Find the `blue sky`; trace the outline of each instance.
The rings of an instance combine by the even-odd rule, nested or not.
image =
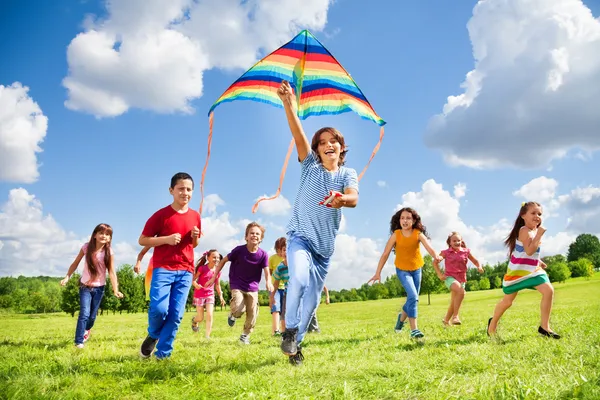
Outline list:
[[[277,8],[269,1],[114,1],[109,4],[103,1],[8,1],[0,5],[0,27],[2,63],[0,78],[0,182],[0,275],[62,275],[95,225],[105,221],[113,226],[118,263],[133,263],[138,250],[137,239],[148,216],[169,202],[168,181],[175,172],[188,171],[199,182],[206,153],[207,111],[224,90],[254,62],[308,27],[345,67],[387,124],[383,144],[361,183],[359,207],[346,210],[328,283],[333,288],[359,286],[372,275],[388,234],[390,217],[400,205],[411,205],[421,213],[438,251],[450,230],[459,230],[478,258],[494,263],[506,254],[501,244],[523,200],[540,200],[547,215],[546,255],[563,252],[579,232],[600,233],[599,133],[600,118],[594,108],[600,99],[600,1],[513,0],[406,2],[374,1],[365,9],[362,3],[347,0],[279,1]],[[225,254],[243,240],[243,227],[248,221],[257,219],[268,227],[263,247],[271,252],[274,239],[283,235],[298,184],[299,166],[291,161],[283,188],[283,198],[250,213],[256,197],[274,193],[290,135],[281,109],[242,100],[221,105],[215,111],[213,147],[205,185],[207,200],[201,250],[215,246]],[[335,126],[343,132],[350,147],[347,165],[361,171],[378,139],[378,127],[352,113],[337,116],[313,117],[303,123],[308,135],[324,125]],[[197,185],[192,206],[197,209],[201,194]]]

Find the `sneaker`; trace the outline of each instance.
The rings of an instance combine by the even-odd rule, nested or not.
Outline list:
[[[149,358],[154,350],[155,347],[158,340],[153,338],[148,335],[143,342],[140,349],[140,356],[143,358]]]
[[[245,334],[242,334],[239,340],[241,344],[246,345],[250,345],[250,343],[249,336]]]
[[[281,332],[278,330],[276,330],[273,334],[274,338],[275,337],[281,336]]]
[[[548,331],[544,330],[541,326],[538,329],[538,333],[546,337],[552,338],[555,339],[560,339],[561,337],[561,336],[552,331]]]
[[[415,330],[411,330],[410,337],[414,339],[420,339],[424,337],[424,334],[418,329],[413,329]]]
[[[304,358],[304,357],[299,347],[295,355],[289,356],[289,363],[294,366],[298,366],[302,365]]]
[[[232,327],[235,325],[236,320],[231,313],[229,313],[227,321],[229,326]]]
[[[295,355],[298,351],[297,339],[298,329],[296,328],[294,329],[287,329],[283,332],[282,337],[281,349],[283,353],[289,356]]]
[[[83,341],[84,343],[88,341],[91,335],[91,328],[90,330],[86,330],[83,337]]]
[[[78,344],[75,344],[75,347],[79,349],[83,349],[84,348],[84,344],[82,343]]]
[[[397,319],[397,321],[395,327],[395,332],[398,333],[401,331],[405,323],[404,321],[401,321],[401,313],[399,313]]]
[[[191,328],[193,332],[198,332],[199,330],[199,326],[197,322],[196,324],[195,317],[196,316],[193,316],[191,322]]]

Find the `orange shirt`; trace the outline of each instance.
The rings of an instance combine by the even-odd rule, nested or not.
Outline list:
[[[409,237],[404,236],[401,229],[394,231],[396,240],[395,249],[395,265],[397,269],[408,271],[413,271],[417,270],[423,266],[424,262],[420,252],[420,245],[419,236],[421,231],[417,229],[414,229]]]

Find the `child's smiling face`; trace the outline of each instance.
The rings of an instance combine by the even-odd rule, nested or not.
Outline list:
[[[414,223],[414,220],[411,212],[407,211],[403,211],[400,216],[400,225],[402,229],[406,230],[411,229]]]

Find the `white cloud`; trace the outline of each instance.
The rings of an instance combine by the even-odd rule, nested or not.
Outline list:
[[[566,195],[559,196],[560,203],[568,210],[570,215],[567,226],[568,231],[578,233],[591,233],[600,235],[600,187],[589,186],[582,188],[576,188]]]
[[[9,86],[0,85],[0,180],[29,183],[35,182],[39,176],[37,158],[36,154],[42,151],[40,145],[46,135],[48,120],[38,105],[28,94],[29,88],[17,82]]]
[[[217,207],[225,205],[225,203],[220,197],[218,194],[210,194],[205,197],[204,196],[203,207],[203,213],[208,214],[214,214],[216,211]]]
[[[261,50],[273,50],[305,27],[317,31],[322,30],[327,21],[327,12],[332,0],[253,0],[249,1],[227,0],[177,0],[167,2],[160,0],[113,0],[106,3],[108,15],[105,20],[86,19],[86,30],[75,37],[69,45],[67,52],[69,72],[62,84],[68,89],[68,100],[64,103],[68,108],[93,114],[98,117],[117,116],[134,107],[160,112],[193,112],[190,101],[201,96],[203,87],[203,72],[212,68],[247,68],[255,62]]]
[[[385,181],[381,180],[379,180],[378,182],[377,180],[377,185],[382,188],[385,187],[387,187],[387,183]]]
[[[459,199],[465,196],[466,194],[467,187],[466,184],[462,183],[459,183],[454,186],[454,197],[457,199]]]
[[[377,266],[383,247],[371,238],[359,238],[345,234],[339,234],[336,238],[336,250],[331,258],[331,262],[326,282],[326,286],[330,289],[339,290],[343,288],[349,289],[359,287],[370,279],[376,271]],[[381,276],[387,276],[385,273],[390,271],[389,266]]]
[[[21,275],[32,276],[38,275],[63,276],[85,242],[89,240],[89,236],[82,237],[70,232],[66,232],[54,219],[51,215],[44,215],[41,202],[22,188],[10,190],[8,200],[2,207],[0,213],[0,276],[10,275],[15,276]],[[115,266],[124,263],[134,263],[139,250],[127,243],[114,243],[113,247],[115,254]],[[83,263],[80,263],[79,272],[83,271]],[[90,234],[94,227],[90,227]]]
[[[448,163],[476,168],[502,167],[508,165],[525,168],[547,166],[552,160],[564,157],[568,152],[583,149],[590,152],[600,149],[600,137],[597,133],[600,122],[600,115],[594,107],[600,100],[600,23],[580,0],[501,0],[497,1],[478,1],[468,26],[476,67],[466,75],[462,94],[448,97],[443,113],[432,118],[426,132],[425,141],[429,147],[440,149]]]
[[[535,201],[539,203],[543,206],[546,216],[556,216],[555,212],[561,204],[556,197],[559,182],[554,179],[541,176],[530,181],[517,190],[513,192],[513,195],[524,199],[524,201]]]
[[[281,194],[274,199],[270,200],[266,200],[259,203],[258,211],[265,215],[274,216],[282,216],[287,215],[289,210],[291,209],[291,205],[288,199]],[[271,197],[269,196],[265,195],[259,198],[264,197]],[[255,199],[256,201],[260,198]]]

